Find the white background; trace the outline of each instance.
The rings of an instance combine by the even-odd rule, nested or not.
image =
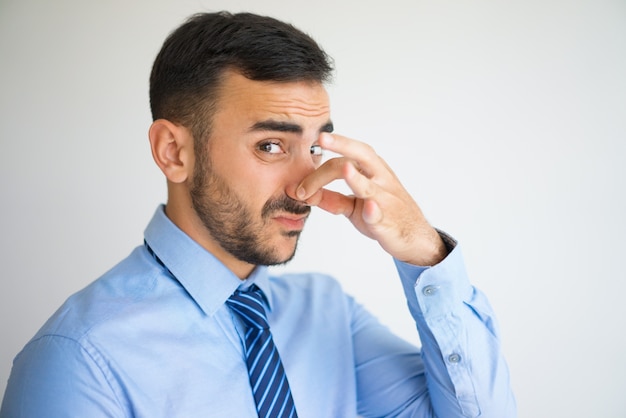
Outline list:
[[[371,143],[396,171],[432,222],[460,240],[473,283],[487,293],[497,312],[521,417],[626,417],[626,316],[624,264],[626,220],[626,2],[605,0],[447,1],[257,1],[143,0],[138,1],[0,0],[0,267],[0,393],[4,390],[13,357],[66,297],[96,278],[141,243],[142,233],[157,204],[165,200],[165,182],[150,157],[146,132],[150,123],[147,80],[152,62],[166,35],[192,12],[224,9],[253,11],[285,19],[313,35],[335,59],[337,73],[330,91],[336,132]],[[312,217],[290,270],[318,270],[335,274],[348,290],[399,334],[417,341],[391,261],[372,241],[360,236],[346,221],[317,211]]]

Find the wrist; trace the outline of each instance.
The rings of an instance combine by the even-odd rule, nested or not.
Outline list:
[[[439,263],[446,258],[446,257],[454,247],[454,242],[447,243],[436,228],[430,227],[428,231],[421,234],[417,240],[416,244],[410,254],[407,254],[406,258],[400,260],[406,263],[418,266],[433,266]]]

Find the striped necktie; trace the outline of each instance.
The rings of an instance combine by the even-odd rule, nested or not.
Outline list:
[[[256,285],[252,285],[247,291],[236,291],[227,301],[228,306],[240,317],[246,326],[245,337],[245,353],[250,382],[257,408],[259,418],[273,417],[278,418],[289,417],[298,418],[285,372],[276,347],[273,341],[266,318],[261,291]]]

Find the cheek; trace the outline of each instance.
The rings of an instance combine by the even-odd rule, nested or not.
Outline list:
[[[218,150],[227,152],[221,152],[220,156],[233,155],[240,156],[235,158],[221,158],[214,160],[214,170],[219,172],[222,178],[226,181],[233,192],[252,210],[260,209],[270,199],[284,196],[285,189],[292,172],[297,171],[289,161],[275,162],[265,162],[250,154],[250,150],[242,146],[227,150],[223,149]]]
[[[285,194],[285,173],[280,173],[274,169],[271,170],[266,167],[256,168],[247,167],[241,169],[241,173],[236,182],[236,186],[237,192],[250,206],[260,210],[269,199],[281,197]]]

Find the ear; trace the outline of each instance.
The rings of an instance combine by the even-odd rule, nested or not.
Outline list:
[[[173,123],[164,119],[159,119],[153,122],[149,130],[149,137],[153,159],[169,181],[175,183],[182,183],[190,177],[193,169],[193,138],[189,130],[182,126]]]

